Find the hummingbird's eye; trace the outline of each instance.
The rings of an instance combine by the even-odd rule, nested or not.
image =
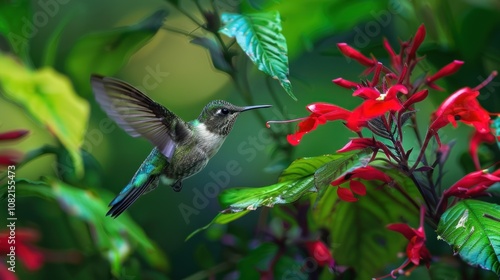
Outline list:
[[[220,109],[219,111],[221,115],[225,115],[229,114],[229,109],[225,108]]]

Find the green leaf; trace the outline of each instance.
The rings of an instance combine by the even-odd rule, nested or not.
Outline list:
[[[69,79],[51,68],[44,68],[34,71],[28,69],[23,65],[19,64],[13,57],[0,53],[0,86],[2,94],[8,99],[16,103],[25,109],[35,119],[47,127],[60,141],[69,152],[74,164],[76,173],[80,177],[83,173],[83,165],[80,151],[80,147],[83,142],[89,114],[89,107],[88,103],[77,95]]]
[[[200,232],[207,229],[208,228],[212,225],[215,224],[220,224],[220,225],[229,223],[230,222],[240,218],[250,212],[248,211],[242,211],[235,213],[231,213],[223,214],[225,213],[220,213],[208,224],[194,231],[187,237],[186,237],[185,241],[187,241],[195,235]]]
[[[236,212],[244,210],[254,210],[261,206],[272,207],[276,204],[292,203],[304,195],[311,192],[316,192],[342,174],[348,171],[363,158],[368,155],[367,151],[347,153],[320,156],[316,157],[299,159],[293,162],[288,168],[284,170],[277,183],[269,186],[254,188],[234,188],[223,191],[219,196],[219,201],[223,207],[227,207],[226,212]],[[331,168],[335,165],[336,169]]]
[[[89,34],[79,39],[71,51],[67,59],[66,69],[76,83],[78,87],[84,89],[84,92],[90,92],[90,75],[94,73],[107,76],[113,75],[124,66],[132,54],[133,54],[145,45],[157,32],[162,26],[165,18],[167,14],[167,10],[160,10],[150,16],[137,24]]]
[[[262,13],[242,15],[237,14],[223,13],[221,19],[224,25],[220,32],[230,37],[235,37],[238,44],[252,61],[257,65],[258,69],[278,80],[286,92],[295,100],[297,100],[292,91],[291,83],[288,78],[289,71],[288,66],[287,46],[285,38],[281,32],[281,20],[278,12],[271,12],[267,13]]]
[[[25,196],[34,195],[57,201],[61,207],[68,215],[73,216],[87,223],[96,246],[102,254],[111,264],[111,268],[113,275],[118,276],[122,274],[121,268],[124,262],[135,247],[141,254],[151,265],[164,270],[168,270],[168,261],[166,257],[141,229],[126,213],[121,215],[120,218],[114,220],[105,216],[107,209],[107,203],[113,196],[107,193],[102,198],[92,191],[76,188],[53,179],[47,179],[46,183],[26,181],[25,180],[18,182],[16,190],[20,196]]]
[[[484,269],[491,270],[500,276],[500,205],[480,201],[476,200],[468,199],[459,202],[442,215],[437,229],[438,239],[444,240],[452,247],[454,252],[459,254],[463,260],[474,266],[479,266]]]
[[[318,226],[330,229],[332,254],[338,264],[354,268],[357,273],[357,279],[371,279],[381,273],[382,269],[389,263],[396,261],[398,253],[402,251],[407,242],[400,234],[390,231],[385,226],[391,223],[403,222],[415,225],[418,224],[418,211],[397,191],[389,187],[380,188],[375,184],[367,181],[363,181],[367,188],[367,195],[360,198],[357,202],[351,203],[342,201],[337,197],[336,188],[327,188],[325,195],[319,202],[313,213],[314,218]]]

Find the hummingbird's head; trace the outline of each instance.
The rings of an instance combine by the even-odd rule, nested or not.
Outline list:
[[[205,125],[207,130],[220,135],[227,136],[230,132],[238,115],[242,112],[255,109],[272,107],[269,105],[261,105],[242,107],[236,106],[226,101],[220,100],[214,100],[207,104],[203,109],[201,113],[198,118],[199,121]]]

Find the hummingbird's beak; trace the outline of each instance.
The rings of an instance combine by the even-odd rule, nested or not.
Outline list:
[[[255,109],[266,108],[273,107],[270,105],[254,105],[256,106],[251,106],[243,107],[241,111],[239,112],[242,112]]]

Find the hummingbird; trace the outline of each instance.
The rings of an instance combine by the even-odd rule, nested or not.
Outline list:
[[[182,181],[202,170],[217,152],[231,131],[236,120],[240,113],[250,110],[271,107],[271,105],[263,105],[240,107],[222,100],[214,100],[207,104],[196,119],[186,122],[162,105],[154,101],[132,85],[114,78],[97,75],[92,75],[90,80],[96,100],[107,115],[132,137],[142,136],[151,142],[155,146],[130,181],[110,203],[110,208],[106,215],[116,218],[129,207],[142,195],[155,189],[160,181],[164,184],[172,187],[177,192],[182,189]]]

